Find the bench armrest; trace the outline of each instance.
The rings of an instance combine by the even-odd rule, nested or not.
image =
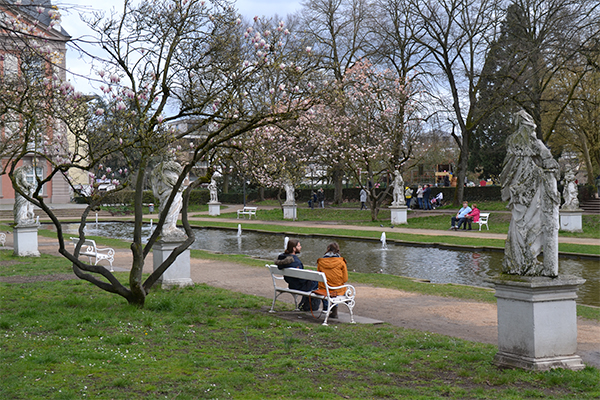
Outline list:
[[[345,296],[353,298],[356,294],[356,290],[353,285],[347,284],[339,286],[328,286],[328,290],[333,290],[346,289],[345,294]]]

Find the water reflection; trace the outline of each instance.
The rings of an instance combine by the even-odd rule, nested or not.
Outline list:
[[[427,280],[433,283],[453,283],[487,287],[492,286],[484,280],[501,272],[503,252],[480,252],[460,251],[426,247],[414,247],[387,243],[387,250],[383,250],[379,240],[359,240],[335,238],[309,237],[299,237],[302,243],[302,252],[300,256],[305,265],[316,265],[316,260],[323,255],[329,242],[335,240],[340,244],[341,252],[348,262],[349,269],[357,272],[372,273],[378,272]],[[243,254],[268,260],[274,260],[283,250],[284,234],[263,234],[243,230],[238,237],[238,230],[210,229],[195,229],[197,238],[192,248],[231,254]],[[578,291],[579,303],[600,306],[600,262],[593,260],[570,259],[560,258],[559,273],[581,277],[588,281]],[[112,237],[126,240],[132,238],[133,226],[127,223],[89,223],[86,228],[87,235]],[[63,228],[66,235],[77,235],[78,224],[64,224]],[[143,237],[149,237],[152,231],[150,225],[144,225],[143,230]]]

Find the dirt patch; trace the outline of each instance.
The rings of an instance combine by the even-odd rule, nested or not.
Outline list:
[[[42,275],[24,276],[20,275],[14,276],[0,277],[0,282],[5,283],[32,283],[37,282],[60,281],[76,279],[78,278],[73,274],[51,274],[47,275]]]

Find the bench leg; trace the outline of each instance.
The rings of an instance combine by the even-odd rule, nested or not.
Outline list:
[[[324,326],[328,326],[328,319],[332,309],[333,309],[334,306],[330,300],[328,303],[328,308],[325,314],[325,317],[324,321],[322,325]]]

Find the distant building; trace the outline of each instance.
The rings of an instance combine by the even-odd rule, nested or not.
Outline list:
[[[0,75],[5,82],[12,76],[18,77],[25,73],[32,74],[39,74],[50,83],[55,75],[64,82],[66,78],[65,66],[66,42],[71,38],[60,25],[60,13],[50,0],[5,0],[0,3]],[[43,196],[47,198],[49,203],[66,203],[70,201],[70,188],[64,177],[57,173],[43,189]],[[39,137],[27,144],[27,149],[32,152],[23,159],[22,163],[34,166],[34,171],[28,179],[35,180],[35,174],[44,178],[50,169],[49,163],[39,157],[35,157],[33,152],[49,144]],[[7,174],[0,176],[0,204],[14,204],[14,190]],[[3,121],[0,125],[0,136],[4,140],[19,131],[23,125],[18,116],[14,120],[7,122],[9,118],[3,114]],[[44,134],[52,140],[66,140],[66,128],[57,122],[52,122],[45,125],[53,127]],[[50,55],[48,59],[32,56],[33,52],[27,51],[25,46],[44,46]],[[6,165],[8,160],[5,158],[2,165]]]

